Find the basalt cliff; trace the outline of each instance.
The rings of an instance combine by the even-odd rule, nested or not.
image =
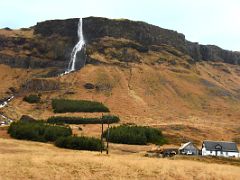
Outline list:
[[[166,50],[170,53],[180,56],[189,56],[189,62],[206,61],[223,62],[231,64],[240,64],[240,53],[224,50],[216,46],[210,45],[201,45],[197,43],[193,43],[185,39],[184,35],[175,31],[165,29],[142,22],[133,21],[122,19],[112,19],[93,17],[83,18],[83,32],[87,43],[86,52],[87,63],[100,63],[99,59],[91,58],[91,55],[96,51],[103,53],[106,46],[122,50],[121,54],[111,54],[111,56],[116,56],[122,61],[132,61],[141,62],[141,58],[136,57],[132,53],[127,51],[127,47],[142,53],[153,51],[161,52]],[[66,67],[69,60],[71,51],[77,40],[77,31],[78,19],[68,19],[66,20],[52,20],[38,23],[34,26],[28,29],[24,28],[14,33],[9,29],[2,30],[0,34],[0,62],[15,67],[34,68],[57,67],[63,69]],[[119,42],[114,44],[107,43],[103,46],[98,46],[104,38],[108,38]],[[10,34],[10,36],[6,36],[6,34]]]

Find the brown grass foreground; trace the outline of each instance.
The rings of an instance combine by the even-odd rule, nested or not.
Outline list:
[[[112,154],[108,156],[104,155],[101,155],[97,152],[76,151],[61,149],[57,148],[50,144],[46,144],[34,142],[21,141],[9,139],[0,139],[0,160],[1,164],[0,169],[0,179],[82,179],[229,179],[240,179],[240,167],[236,166],[213,164],[192,161],[149,158],[143,157],[139,154],[131,155],[120,155]]]

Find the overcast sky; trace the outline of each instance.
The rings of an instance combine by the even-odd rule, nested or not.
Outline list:
[[[15,29],[15,28],[28,27],[36,24],[37,22],[52,19],[64,19],[76,17],[81,17],[96,16],[112,18],[127,18],[127,19],[144,21],[161,27],[178,31],[185,34],[186,38],[191,41],[198,42],[202,44],[214,44],[226,49],[240,51],[240,0],[0,0],[0,28],[9,27]]]

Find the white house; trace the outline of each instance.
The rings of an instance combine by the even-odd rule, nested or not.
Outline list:
[[[231,157],[240,157],[239,155],[239,151],[237,146],[236,143],[232,142],[220,141],[203,141],[202,148],[202,156],[214,156]]]
[[[192,142],[190,142],[183,144],[179,149],[179,153],[185,155],[197,155],[199,154],[199,150],[198,149]]]

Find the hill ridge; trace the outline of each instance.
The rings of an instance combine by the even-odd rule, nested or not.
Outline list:
[[[132,42],[124,45],[125,46],[135,49],[140,52],[156,51],[161,52],[166,50],[166,46],[170,47],[169,53],[175,55],[181,56],[183,55],[188,56],[189,62],[207,61],[220,62],[239,65],[240,63],[240,53],[222,49],[214,45],[203,45],[186,40],[184,35],[175,31],[166,29],[140,21],[134,21],[123,19],[111,19],[96,17],[88,17],[83,19],[83,31],[87,44],[86,48],[87,54],[87,63],[100,63],[94,59],[90,58],[89,51],[92,51],[91,46],[97,43],[102,39],[108,37],[116,39],[125,39]],[[77,40],[77,29],[78,21],[77,17],[72,19],[58,20],[51,20],[40,22],[28,29],[14,30],[8,30],[4,29],[0,30],[0,63],[6,64],[13,67],[30,68],[38,68],[55,67],[59,69],[64,69],[67,65],[70,58],[71,51]],[[125,59],[131,59],[132,57],[126,54]]]

